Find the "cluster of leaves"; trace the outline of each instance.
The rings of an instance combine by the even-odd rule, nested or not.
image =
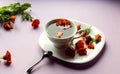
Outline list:
[[[11,21],[11,16],[14,16],[18,14],[22,15],[22,20],[28,20],[26,21],[31,20],[34,18],[27,12],[25,11],[32,6],[30,5],[32,4],[28,3],[20,4],[19,1],[18,3],[14,3],[7,6],[4,6],[0,8],[0,22],[3,26],[5,23],[10,23]]]

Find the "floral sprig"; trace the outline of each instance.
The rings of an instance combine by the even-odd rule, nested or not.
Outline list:
[[[0,59],[0,60],[4,60],[6,65],[10,65],[12,62],[11,54],[10,51],[7,50],[5,54],[6,55],[3,55]]]
[[[39,19],[35,19],[29,14],[26,10],[32,7],[30,3],[26,3],[20,4],[18,1],[17,3],[9,4],[11,5],[4,6],[0,8],[0,26],[4,28],[4,29],[8,31],[9,30],[13,29],[13,24],[14,24],[16,19],[16,15],[21,15],[22,20],[24,21],[27,20],[25,21],[30,21],[33,23],[31,24],[33,28],[37,28],[38,27],[40,23],[39,24]],[[34,22],[37,20],[37,24]]]

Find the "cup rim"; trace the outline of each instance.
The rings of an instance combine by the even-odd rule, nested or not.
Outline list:
[[[56,22],[56,21],[61,19],[65,19],[67,18],[58,18],[56,19],[50,20],[50,21],[46,23],[44,27],[45,33],[46,33],[48,37],[59,40],[68,39],[72,37],[76,34],[77,30],[77,29],[76,25],[70,20],[68,19],[66,20],[69,20],[72,25],[72,27],[73,25],[75,30],[74,33],[69,36],[62,38],[52,37],[54,36],[49,35],[47,31],[47,27],[51,24]]]

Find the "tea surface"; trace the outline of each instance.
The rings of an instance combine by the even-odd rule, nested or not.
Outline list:
[[[54,37],[55,38],[59,38],[56,36],[57,32],[62,32],[63,33],[63,37],[62,35],[61,38],[65,38],[70,36],[74,33],[75,29],[72,25],[70,28],[66,29],[58,28],[60,27],[56,26],[56,23],[54,23],[50,24],[47,28],[47,31],[49,35]]]

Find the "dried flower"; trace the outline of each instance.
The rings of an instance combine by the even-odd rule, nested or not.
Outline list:
[[[16,16],[11,16],[11,22],[14,23],[16,18]]]
[[[78,51],[77,52],[80,56],[87,55],[87,51],[86,48],[80,48],[76,50]]]
[[[57,32],[56,36],[59,38],[61,38],[63,36],[63,32]]]
[[[9,23],[5,23],[4,25],[4,29],[7,30],[13,29],[13,28]]]
[[[69,48],[66,48],[65,53],[65,55],[71,58],[74,58],[75,54],[75,48],[71,47],[67,47]]]
[[[83,40],[79,40],[76,44],[76,48],[79,49],[80,48],[84,48],[85,44],[85,41]]]
[[[5,55],[3,57],[4,60],[6,60],[6,64],[9,65],[12,63],[11,57],[11,53],[7,50]]]
[[[96,36],[95,34],[96,43],[100,42],[102,37],[101,35],[97,34]]]
[[[94,49],[94,45],[91,41],[88,45],[89,50],[90,49]]]
[[[34,19],[32,22],[32,24],[33,28],[37,28],[39,26],[40,22],[40,20],[38,19]]]
[[[72,26],[69,20],[65,19],[60,19],[56,22],[56,26],[63,29],[67,29],[71,27]]]
[[[77,25],[77,30],[80,30],[81,29],[81,25]]]

